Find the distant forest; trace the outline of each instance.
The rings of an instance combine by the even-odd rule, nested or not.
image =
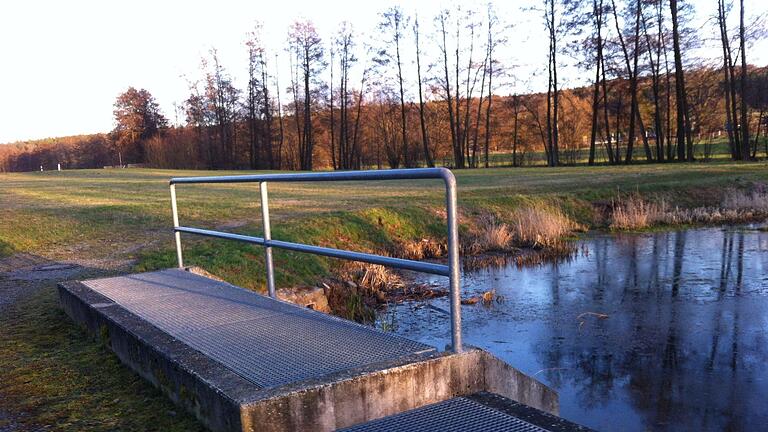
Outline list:
[[[200,78],[189,82],[189,96],[179,107],[184,123],[172,126],[149,90],[130,87],[116,98],[114,106],[115,129],[102,134],[54,138],[0,145],[0,171],[15,171],[85,168],[139,164],[162,168],[306,170],[446,166],[462,168],[497,166],[653,163],[694,160],[719,142],[734,161],[768,157],[768,67],[749,64],[750,46],[765,35],[765,16],[747,19],[743,1],[713,0],[711,10],[696,10],[684,0],[543,0],[539,7],[524,11],[541,21],[542,36],[549,39],[548,63],[537,78],[547,83],[546,93],[500,94],[506,83],[523,80],[499,54],[500,48],[514,45],[515,30],[496,14],[492,2],[482,9],[445,9],[434,17],[408,16],[400,6],[382,11],[373,41],[364,40],[349,22],[340,24],[333,40],[322,40],[311,21],[296,21],[288,30],[286,47],[265,47],[259,25],[249,35],[242,51],[248,59],[248,86],[237,88],[214,48],[202,62]],[[576,88],[562,88],[563,58],[574,59],[591,84]],[[690,54],[706,39],[715,37],[718,55],[714,58],[692,58]],[[277,53],[290,55],[290,74],[282,77],[276,73]],[[694,13],[709,17],[705,28],[692,28]]]

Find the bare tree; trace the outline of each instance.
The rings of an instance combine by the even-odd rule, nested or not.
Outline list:
[[[603,35],[604,11],[603,0],[593,0],[592,15],[592,22],[594,29],[595,57],[594,61],[595,69],[595,78],[593,92],[591,126],[590,144],[588,162],[589,165],[595,165],[596,140],[598,131],[598,115],[599,107],[601,66],[603,63]]]
[[[447,25],[450,18],[450,14],[448,10],[442,10],[436,19],[439,29],[440,40],[439,45],[442,55],[444,75],[441,79],[440,87],[441,87],[447,102],[447,107],[451,136],[454,163],[454,167],[460,169],[465,167],[464,158],[464,154],[461,143],[458,136],[456,127],[458,120],[454,115],[451,82],[449,71],[449,67],[447,37]],[[456,85],[458,88],[458,81]],[[457,99],[456,104],[459,103]]]
[[[279,64],[278,58],[278,54],[275,54],[275,77],[274,75],[277,103],[277,110],[279,131],[278,146],[275,155],[275,169],[282,169],[282,156],[284,141],[284,124],[282,108],[278,69],[277,65]]]
[[[407,133],[407,120],[405,102],[404,80],[400,45],[404,37],[404,30],[408,25],[409,18],[405,16],[402,10],[399,6],[394,6],[382,13],[379,28],[386,37],[383,41],[385,45],[384,49],[379,50],[377,60],[380,65],[388,65],[393,63],[396,67],[396,73],[399,91],[402,146],[403,160],[406,167],[412,167],[414,164],[410,157],[410,151]]]
[[[544,12],[545,24],[549,39],[548,63],[547,68],[548,74],[546,126],[547,138],[547,166],[554,167],[559,165],[559,138],[558,127],[559,105],[559,95],[557,69],[557,43],[559,39],[559,11],[555,4],[559,4],[558,0],[545,0],[545,8]]]
[[[423,83],[421,71],[421,56],[420,33],[420,29],[418,15],[416,15],[414,20],[413,29],[416,53],[416,67],[418,85],[420,129],[421,129],[423,151],[426,164],[430,167],[435,167],[434,160],[429,148],[429,140],[425,116],[425,106],[422,85]]]
[[[670,0],[670,6],[673,30],[673,45],[675,69],[675,82],[677,114],[677,155],[679,161],[687,160],[692,161],[694,160],[690,121],[687,100],[685,84],[685,75],[682,62],[678,11],[678,0]]]
[[[497,71],[494,67],[496,64],[494,53],[496,46],[506,44],[506,39],[498,34],[494,29],[498,22],[498,17],[493,10],[492,3],[489,2],[487,6],[488,35],[487,44],[488,91],[485,121],[485,140],[484,144],[485,156],[485,167],[489,168],[489,146],[491,131],[491,111],[493,95],[493,89],[492,82],[494,75]],[[498,37],[494,39],[494,34]]]
[[[232,167],[235,159],[236,125],[238,118],[239,90],[235,88],[230,77],[220,63],[216,49],[211,49],[210,53],[212,65],[209,71],[208,62],[204,60],[202,66],[206,69],[205,88],[205,98],[214,119],[213,125],[217,133],[219,149],[213,155],[213,168]]]
[[[299,165],[301,170],[312,170],[313,166],[314,139],[312,119],[312,85],[316,84],[317,76],[324,66],[323,59],[323,49],[320,37],[311,21],[298,21],[291,26],[289,37],[291,48],[295,54],[302,77],[303,103],[303,129],[301,133],[302,138],[299,142]]]
[[[742,159],[747,160],[750,156],[749,123],[746,99],[747,71],[746,54],[745,31],[745,20],[744,1],[740,0],[740,17],[739,34],[741,57],[741,74],[740,78],[741,102],[741,121]]]
[[[648,29],[648,23],[642,12],[643,18],[641,19],[648,57],[651,74],[651,85],[654,108],[654,130],[656,153],[656,159],[659,163],[664,161],[664,145],[661,108],[660,91],[660,71],[661,53],[663,37],[662,0],[652,0],[651,4],[654,6],[656,15],[657,25],[657,33],[653,42]]]
[[[254,32],[250,33],[246,44],[249,56],[248,85],[246,100],[246,121],[248,125],[249,139],[250,167],[256,169],[275,169],[275,164],[273,148],[273,133],[272,129],[273,117],[273,111],[267,67],[265,48],[263,46],[261,35],[261,24],[258,24]]]
[[[718,25],[720,34],[723,56],[724,89],[725,99],[726,123],[726,129],[732,158],[736,160],[742,159],[742,147],[740,144],[740,138],[737,129],[736,89],[734,73],[734,64],[732,61],[732,54],[727,24],[727,16],[730,9],[730,4],[726,4],[725,0],[718,0]]]
[[[634,146],[638,123],[641,129],[645,146],[647,159],[651,162],[652,156],[645,138],[644,129],[640,115],[638,96],[638,65],[640,50],[639,44],[640,38],[641,6],[641,0],[635,0],[630,6],[630,11],[634,18],[633,32],[631,38],[633,42],[632,61],[630,61],[630,54],[619,24],[617,7],[614,0],[612,0],[612,9],[616,30],[625,62],[630,85],[630,112],[628,138],[625,163],[629,164],[632,160]]]
[[[340,168],[340,162],[337,158],[336,152],[335,135],[335,121],[334,104],[333,106],[334,98],[333,86],[334,78],[333,72],[334,68],[334,58],[335,48],[333,42],[332,43],[329,51],[330,55],[329,70],[330,68],[329,93],[330,129],[330,146],[331,160],[334,171],[335,170]]]
[[[349,81],[351,68],[357,61],[354,51],[355,45],[353,37],[353,29],[349,23],[343,22],[335,39],[335,49],[339,57],[339,113],[340,117],[339,124],[338,168],[343,169],[352,169],[356,156],[355,150],[350,132],[349,107],[350,100]]]

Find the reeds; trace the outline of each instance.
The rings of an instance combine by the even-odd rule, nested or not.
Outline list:
[[[513,241],[513,237],[510,228],[507,224],[499,222],[494,215],[487,214],[479,218],[478,223],[479,223],[480,233],[477,240],[480,243],[478,249],[485,251],[505,251],[509,249]]]
[[[515,211],[512,216],[511,228],[513,240],[516,245],[522,247],[545,248],[558,248],[563,244],[564,240],[573,230],[577,229],[578,225],[560,211],[555,209],[538,207],[525,207]]]
[[[765,218],[768,214],[768,193],[760,189],[750,191],[732,190],[728,191],[720,207],[698,207],[690,209],[670,206],[665,200],[655,203],[646,201],[634,194],[620,202],[615,199],[611,219],[610,228],[617,230],[635,230],[660,225],[712,224],[721,223],[745,223]]]
[[[561,212],[552,208],[532,206],[518,209],[511,214],[507,222],[502,222],[494,215],[489,213],[475,219],[471,232],[470,240],[464,244],[464,254],[469,256],[483,254],[490,252],[517,252],[522,248],[550,252],[557,256],[571,253],[572,249],[566,239],[573,231],[581,227]]]

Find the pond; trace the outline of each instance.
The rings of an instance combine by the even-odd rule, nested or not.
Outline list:
[[[462,306],[464,342],[488,350],[512,365],[559,391],[562,417],[599,430],[744,430],[768,424],[768,235],[751,227],[725,227],[638,234],[592,235],[580,241],[580,252],[567,261],[530,268],[505,267],[484,269],[464,275],[464,297],[495,289],[497,301]],[[382,324],[401,335],[443,348],[450,340],[447,297],[424,302],[411,302],[392,307],[380,317]],[[427,283],[448,284],[442,277],[425,277]]]

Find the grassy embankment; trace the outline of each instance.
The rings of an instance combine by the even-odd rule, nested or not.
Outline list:
[[[568,234],[557,225],[607,228],[611,221],[606,211],[617,196],[631,194],[653,203],[665,202],[688,208],[721,206],[728,190],[749,190],[768,181],[768,164],[715,163],[684,165],[471,170],[457,173],[464,250],[477,252],[494,247],[507,248],[530,243],[546,244],[529,225],[550,226],[548,233]],[[0,256],[22,252],[56,260],[75,260],[86,266],[116,271],[146,270],[174,265],[167,186],[168,177],[201,173],[152,170],[94,170],[0,175]],[[29,424],[51,424],[60,429],[101,430],[190,429],[195,423],[181,413],[172,416],[164,399],[121,366],[106,349],[92,342],[64,316],[56,305],[53,282],[0,317],[0,410],[23,411]],[[270,190],[274,238],[406,256],[439,255],[443,234],[441,185],[437,181],[351,184],[272,184]],[[260,232],[257,185],[180,186],[178,192],[183,224],[256,234]],[[239,285],[259,290],[263,285],[263,261],[260,249],[240,243],[185,238],[185,259]],[[313,284],[330,273],[335,261],[277,250],[275,260],[279,286]],[[507,238],[493,233],[505,226]]]
[[[149,170],[125,171],[87,171],[0,175],[2,185],[0,217],[4,222],[0,235],[1,253],[26,252],[42,254],[53,259],[81,258],[126,263],[137,259],[136,270],[146,270],[174,265],[166,179],[173,175],[200,175],[196,172]],[[754,184],[768,182],[768,164],[712,163],[687,165],[677,164],[622,167],[597,167],[470,170],[457,173],[463,237],[466,249],[483,234],[487,214],[514,228],[521,209],[538,209],[542,215],[559,214],[576,223],[589,228],[608,227],[611,216],[604,213],[618,195],[636,194],[651,202],[662,202],[686,208],[720,206],[730,189],[748,190]],[[356,250],[386,252],[396,255],[419,255],[412,245],[426,239],[443,242],[442,191],[439,181],[399,182],[347,184],[271,184],[270,189],[273,238]],[[260,234],[260,213],[257,185],[181,185],[178,192],[182,224],[255,234]],[[263,264],[258,247],[223,241],[203,240],[185,237],[186,264],[198,265],[235,283],[259,290],[263,285]],[[304,254],[276,251],[277,282],[282,286],[313,283],[328,271],[332,261]]]

